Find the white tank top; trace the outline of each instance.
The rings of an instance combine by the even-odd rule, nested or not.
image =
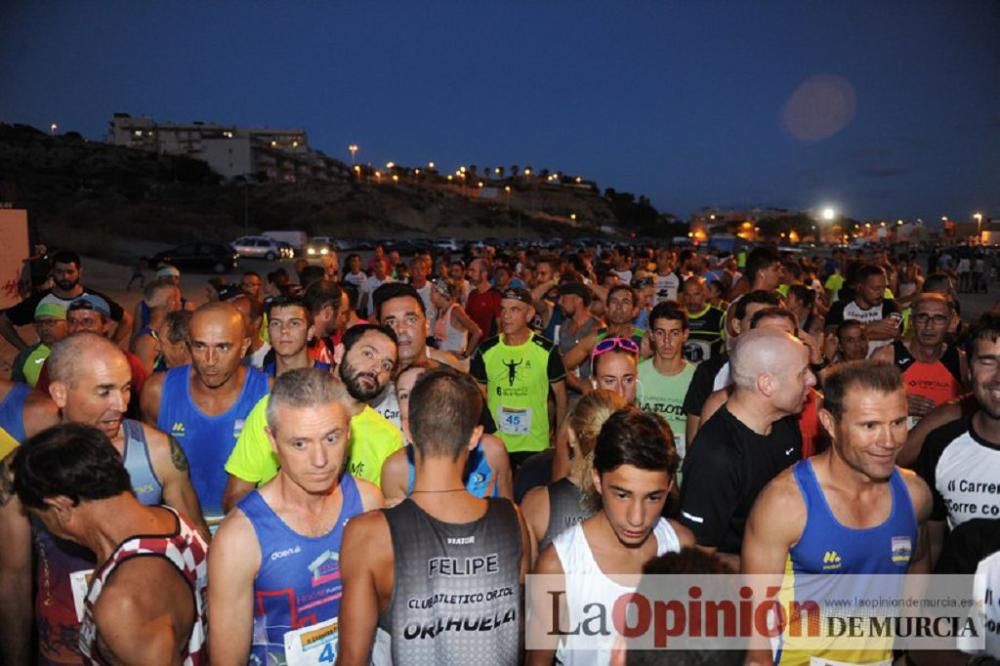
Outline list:
[[[620,595],[633,592],[634,588],[621,585],[607,577],[599,568],[584,534],[582,522],[559,533],[552,542],[564,570],[568,620],[566,626],[577,627],[585,616],[582,609],[586,604],[599,601],[609,609]],[[582,638],[578,635],[570,635],[561,640],[556,653],[556,663],[576,666],[605,665],[609,663],[616,636],[609,620],[612,635],[603,638],[590,636]],[[657,542],[657,556],[670,552],[678,552],[681,548],[679,540],[671,524],[661,517],[652,532]],[[600,645],[599,649],[593,650],[589,648]],[[585,644],[588,649],[579,649]]]
[[[444,320],[442,327],[447,331],[447,337],[443,340],[439,340],[441,350],[458,353],[464,352],[467,344],[468,333],[464,329],[456,327],[452,321],[453,310],[457,304],[452,304],[443,316]]]

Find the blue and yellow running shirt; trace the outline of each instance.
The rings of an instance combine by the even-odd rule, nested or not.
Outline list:
[[[871,586],[857,594],[872,596],[876,593],[870,587],[883,588],[894,583],[878,575],[897,574],[901,585],[917,546],[918,524],[909,491],[898,469],[894,470],[889,480],[892,508],[889,517],[880,525],[859,529],[847,527],[838,521],[825,497],[809,459],[794,464],[793,473],[807,510],[806,524],[798,541],[790,550],[787,561],[783,596],[793,595],[796,601],[825,599],[843,595],[845,586],[837,584],[838,575],[870,576]],[[872,638],[866,642],[870,649],[835,649],[836,638],[798,639],[786,637],[775,657],[775,663],[782,666],[811,664],[822,658],[823,663],[846,664],[877,664],[892,662],[892,638]],[[857,615],[858,609],[844,609],[847,615]],[[824,616],[823,627],[828,624]]]

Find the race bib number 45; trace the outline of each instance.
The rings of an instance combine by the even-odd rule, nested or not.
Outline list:
[[[527,408],[521,409],[510,408],[501,406],[497,425],[499,430],[503,433],[511,435],[525,435],[530,434],[531,424],[532,410]]]

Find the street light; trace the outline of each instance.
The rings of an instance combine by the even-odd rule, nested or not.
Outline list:
[[[821,215],[823,220],[827,221],[831,221],[835,219],[836,215],[836,210],[830,207],[827,207],[822,210]]]
[[[351,155],[352,163],[353,165],[355,162],[355,157],[357,152],[359,148],[356,144],[352,144],[347,147]]]
[[[982,241],[981,225],[983,216],[981,212],[976,212],[973,216],[977,222],[977,242],[981,243]]]
[[[58,129],[58,125],[55,123],[51,123],[50,126],[50,134],[55,135]]]

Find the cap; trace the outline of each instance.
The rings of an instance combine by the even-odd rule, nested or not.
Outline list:
[[[219,301],[228,301],[234,298],[244,295],[242,288],[238,285],[234,284],[225,284],[216,288]]]
[[[66,320],[66,309],[63,305],[49,301],[40,301],[36,307],[34,313],[34,319],[49,318]]]
[[[180,277],[180,271],[176,267],[172,266],[163,266],[156,271],[156,277]]]
[[[517,300],[533,307],[534,303],[530,291],[524,288],[509,287],[502,294],[502,299],[506,299]]]
[[[110,307],[107,301],[103,298],[94,294],[85,293],[73,301],[69,306],[68,311],[72,311],[84,309],[97,311],[105,317],[110,317]]]
[[[574,295],[579,297],[583,300],[585,305],[589,305],[592,298],[592,292],[587,286],[579,282],[568,282],[560,285],[558,289],[559,296],[568,295]]]

